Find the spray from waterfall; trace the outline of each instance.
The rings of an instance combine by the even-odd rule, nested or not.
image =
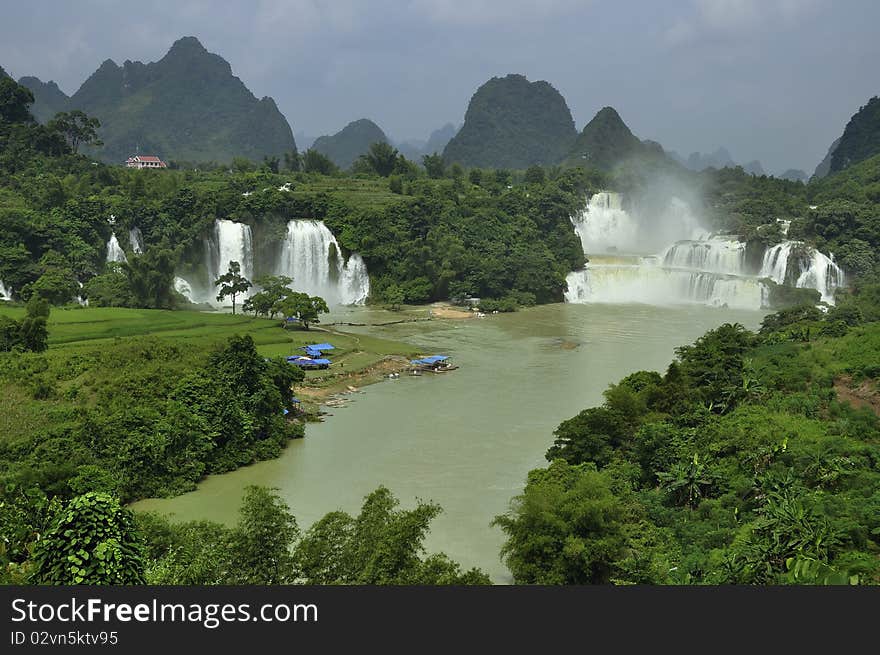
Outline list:
[[[653,304],[698,303],[747,309],[760,309],[768,306],[769,290],[761,278],[769,278],[778,284],[789,283],[797,287],[818,289],[824,302],[833,303],[834,290],[844,283],[843,273],[829,257],[798,242],[786,241],[765,251],[760,271],[750,270],[746,255],[746,243],[732,236],[709,236],[684,201],[673,197],[664,208],[655,201],[636,211],[651,207],[654,212],[648,215],[625,210],[620,195],[603,192],[595,194],[589,201],[585,210],[571,219],[589,261],[585,268],[567,275],[566,302],[646,303]],[[662,238],[673,236],[673,243],[655,251],[662,253],[655,257],[645,257],[642,253],[655,245],[658,235]]]
[[[1,279],[0,282],[0,301],[12,301],[12,290],[5,285]]]
[[[127,260],[125,253],[118,241],[116,234],[113,232],[108,242],[106,248],[107,252],[106,256],[106,260],[108,263],[113,262],[126,262]]]

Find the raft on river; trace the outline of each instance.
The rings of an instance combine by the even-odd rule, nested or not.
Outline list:
[[[419,374],[422,372],[428,372],[439,373],[457,369],[459,367],[451,363],[448,356],[442,355],[436,355],[413,360],[410,362],[413,367],[412,374]]]

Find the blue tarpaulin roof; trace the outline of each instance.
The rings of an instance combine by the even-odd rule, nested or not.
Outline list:
[[[322,343],[320,344],[312,344],[301,347],[301,349],[310,350],[308,349],[315,350],[321,350],[319,351],[328,350],[334,350],[334,345],[327,343]]]
[[[319,359],[314,359],[310,360],[312,363],[321,365],[326,364],[328,365],[331,364],[331,360],[324,358],[317,358]]]

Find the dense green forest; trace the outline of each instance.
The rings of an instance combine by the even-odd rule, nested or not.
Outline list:
[[[705,334],[692,345],[682,346],[664,375],[649,370],[633,373],[607,389],[603,406],[591,408],[560,424],[546,456],[550,466],[530,472],[525,490],[496,521],[508,536],[502,553],[518,584],[880,584],[880,284],[860,286],[825,315],[811,304],[767,316],[757,335],[736,324],[726,324]]]
[[[302,422],[289,419],[291,386],[303,378],[299,370],[261,352],[249,334],[194,342],[110,334],[90,346],[62,351],[52,348],[51,315],[80,296],[95,305],[172,309],[188,304],[172,287],[174,273],[198,260],[204,234],[218,218],[247,222],[259,241],[277,241],[290,218],[323,219],[346,251],[360,253],[370,268],[373,302],[413,302],[479,295],[487,309],[560,301],[567,272],[584,264],[584,253],[568,219],[596,189],[648,189],[653,175],[696,189],[712,225],[769,245],[783,239],[779,221],[790,221],[789,236],[835,252],[853,284],[827,313],[805,304],[768,316],[758,334],[727,324],[682,349],[666,373],[636,372],[608,390],[605,403],[559,425],[547,468],[532,472],[524,493],[498,522],[509,537],[503,554],[518,582],[712,583],[878,582],[879,515],[877,394],[880,306],[880,155],[808,184],[749,174],[738,168],[689,173],[658,156],[620,162],[610,170],[531,166],[524,170],[462,168],[434,155],[412,163],[386,143],[376,143],[345,172],[314,150],[256,162],[242,159],[200,170],[135,171],[93,162],[76,151],[99,137],[89,116],[63,115],[40,125],[28,111],[34,95],[8,77],[0,76],[0,279],[26,307],[14,306],[0,320],[0,388],[6,397],[0,463],[3,582],[80,583],[212,583],[283,582],[427,584],[487,582],[480,571],[464,571],[443,555],[423,556],[422,540],[439,507],[424,503],[404,512],[385,488],[368,496],[358,517],[332,512],[303,534],[282,500],[265,489],[249,490],[236,528],[206,523],[172,525],[157,517],[132,517],[120,502],[189,490],[202,476],[277,455],[288,439],[302,436]],[[136,227],[142,232],[147,250],[112,266],[105,261],[110,233]],[[84,545],[72,551],[66,538],[76,533]],[[112,566],[88,561],[98,551]],[[276,538],[261,551],[260,534]]]

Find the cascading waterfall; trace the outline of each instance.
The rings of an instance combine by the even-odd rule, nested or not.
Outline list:
[[[107,244],[107,248],[106,260],[108,263],[113,262],[126,262],[127,260],[125,253],[118,241],[116,234],[113,232]]]
[[[189,282],[183,278],[175,275],[174,282],[174,289],[186,298],[191,302],[196,302],[195,295]]]
[[[665,267],[711,272],[715,273],[740,276],[746,274],[745,248],[746,244],[740,241],[724,237],[717,237],[704,240],[690,241],[681,241],[668,248],[663,256],[663,263]]]
[[[8,301],[12,300],[12,290],[6,287],[2,280],[0,280],[0,301]]]
[[[299,291],[322,297],[330,304],[363,304],[369,293],[369,278],[365,263],[359,254],[353,252],[345,262],[337,239],[321,220],[293,220],[288,223],[287,232],[275,270],[276,274],[289,276],[294,279],[293,287]]]
[[[191,277],[187,279],[180,276],[175,277],[174,288],[192,302],[217,305],[218,287],[214,285],[214,281],[227,272],[231,261],[239,262],[241,275],[253,282],[254,258],[251,229],[249,225],[228,220],[216,220],[213,229],[204,241],[204,272],[202,276]]]
[[[129,230],[129,241],[132,252],[139,255],[144,253],[144,245],[143,236],[139,228],[135,226]]]
[[[211,256],[209,260],[209,270],[212,276],[211,282],[227,272],[231,261],[237,261],[240,266],[240,274],[249,280],[253,280],[253,258],[252,233],[249,225],[228,220],[215,220],[213,241],[211,245]]]
[[[784,283],[792,248],[796,243],[792,241],[785,241],[766,250],[763,257],[762,266],[759,275],[771,279],[778,284]]]
[[[621,197],[618,193],[600,192],[591,197],[585,209],[577,216],[572,219],[575,229],[581,240],[585,253],[633,252],[638,246],[638,224],[622,207]]]
[[[765,251],[760,272],[749,269],[746,253],[746,244],[733,236],[708,236],[683,201],[673,197],[667,209],[651,222],[643,222],[623,209],[619,194],[601,192],[591,197],[584,211],[571,220],[590,261],[586,267],[567,276],[566,301],[578,303],[600,302],[611,303],[632,302],[661,305],[691,302],[746,309],[760,309],[767,306],[770,291],[760,278],[769,278],[780,284],[788,282],[798,287],[818,289],[824,302],[833,303],[834,290],[844,283],[843,271],[829,257],[798,242],[786,241]],[[659,235],[677,234],[679,240],[664,249],[659,257],[644,257],[642,249]],[[790,262],[796,262],[797,268],[789,269]]]
[[[778,284],[793,281],[797,288],[812,288],[819,291],[824,302],[834,304],[834,291],[845,284],[845,277],[841,268],[830,257],[799,241],[785,241],[770,248],[765,252],[760,273],[760,277],[768,277]],[[793,260],[798,267],[789,271],[789,266]]]

